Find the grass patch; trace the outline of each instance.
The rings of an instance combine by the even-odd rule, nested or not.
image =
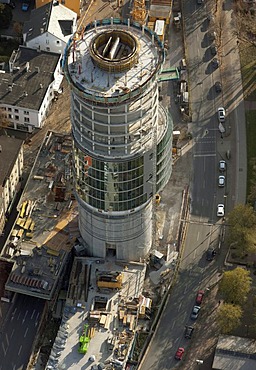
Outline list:
[[[256,144],[255,146],[256,138],[256,110],[252,110],[247,112],[246,113],[246,123],[247,145],[247,195],[250,194],[251,187],[253,183],[256,183]]]
[[[16,40],[11,40],[13,39],[8,40],[5,38],[0,38],[0,62],[8,62],[13,50],[17,50],[19,46],[20,42]]]
[[[241,69],[243,84],[243,88],[244,96],[245,100],[256,100],[256,82],[255,84],[256,78],[256,46],[251,43],[247,42],[241,42],[239,47],[240,53]]]

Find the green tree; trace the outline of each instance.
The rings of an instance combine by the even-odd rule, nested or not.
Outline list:
[[[247,296],[251,288],[252,280],[250,276],[250,272],[240,267],[238,267],[232,271],[228,271],[224,273],[219,285],[219,289],[220,293],[224,299],[227,303],[238,304],[243,304],[247,300]]]
[[[0,29],[7,28],[8,28],[11,22],[12,18],[12,12],[11,7],[5,4],[0,4]]]
[[[236,305],[225,303],[219,308],[217,316],[218,324],[222,333],[224,334],[228,334],[229,333],[234,329],[238,327],[241,321],[242,311],[241,307],[238,305]]]
[[[230,245],[234,246],[239,254],[242,255],[250,251],[255,251],[256,249],[255,243],[256,239],[256,215],[253,209],[250,205],[244,205],[240,204],[235,206],[233,210],[229,213],[227,218],[227,222],[229,226],[228,231],[228,241]]]

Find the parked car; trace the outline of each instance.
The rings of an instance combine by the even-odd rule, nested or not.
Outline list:
[[[211,45],[210,50],[212,55],[216,55],[217,53],[217,49],[216,45],[212,44],[214,45]]]
[[[176,350],[175,359],[180,360],[181,360],[183,356],[185,351],[183,347],[179,347],[177,351]]]
[[[7,4],[13,9],[17,6],[16,5],[13,1],[9,1],[11,2]]]
[[[225,118],[226,114],[225,109],[224,107],[219,107],[217,111],[218,117],[219,122],[223,123],[225,122]]]
[[[222,86],[221,82],[217,81],[216,83],[215,81],[215,91],[218,93],[222,91]]]
[[[196,304],[199,305],[202,303],[203,295],[204,297],[204,292],[203,290],[199,290],[196,297]]]
[[[28,1],[24,1],[22,4],[21,8],[23,12],[24,10],[24,12],[28,11],[30,3]]]
[[[224,187],[225,185],[225,176],[224,175],[220,175],[218,178],[218,186],[220,187]]]
[[[192,326],[186,326],[185,331],[185,335],[184,333],[185,338],[190,339],[191,339],[194,329],[194,327]]]
[[[224,172],[226,169],[226,162],[224,160],[220,160],[219,163],[219,170],[220,172]]]
[[[224,206],[224,204],[218,204],[217,209],[217,217],[224,217],[225,213]]]
[[[201,307],[197,305],[195,305],[192,310],[192,312],[190,316],[191,320],[196,320],[198,317]]]
[[[206,260],[208,261],[212,261],[214,258],[216,254],[216,252],[214,248],[213,247],[209,247],[206,253]]]

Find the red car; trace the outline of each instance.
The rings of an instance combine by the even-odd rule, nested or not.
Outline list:
[[[184,348],[180,347],[179,347],[175,355],[175,359],[180,360],[181,360],[183,355],[185,351]]]
[[[202,303],[203,295],[204,297],[204,292],[203,290],[199,290],[196,297],[196,304],[199,305]]]

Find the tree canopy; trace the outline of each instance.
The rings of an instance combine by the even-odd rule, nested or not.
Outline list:
[[[234,208],[228,215],[227,221],[229,226],[228,231],[228,242],[235,247],[238,253],[243,254],[250,251],[256,251],[256,215],[253,209],[250,205],[244,205],[240,204],[234,207]]]
[[[227,334],[229,333],[240,325],[240,320],[242,316],[242,310],[240,306],[226,303],[223,304],[223,305],[219,307],[218,312],[218,322],[220,329],[223,334]]]
[[[12,12],[11,7],[5,4],[0,4],[0,29],[7,28],[8,28],[12,19]]]
[[[240,267],[238,267],[232,271],[228,271],[224,273],[219,285],[220,294],[221,294],[225,301],[225,302],[233,304],[243,304],[247,300],[247,296],[251,288],[251,284],[252,280],[250,276],[250,272]]]

